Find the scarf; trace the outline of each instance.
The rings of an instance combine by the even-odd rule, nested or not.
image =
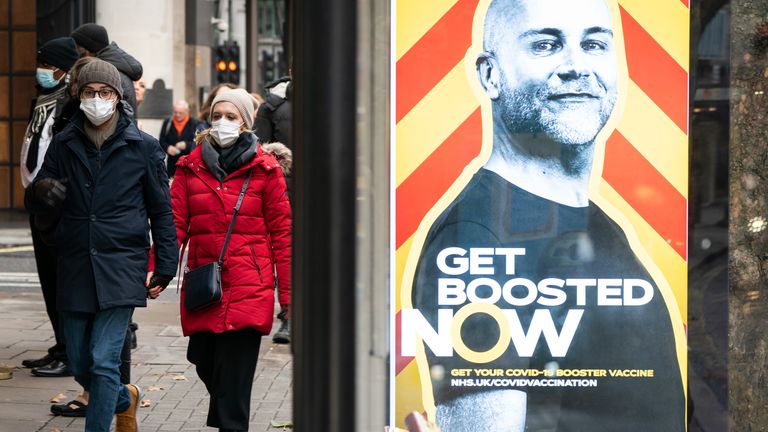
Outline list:
[[[86,118],[84,121],[84,130],[89,139],[96,147],[99,151],[105,141],[114,134],[120,117],[119,111],[115,110],[113,116],[103,124],[98,127],[93,126]]]
[[[39,141],[43,126],[55,109],[57,101],[65,96],[66,86],[63,82],[59,87],[49,93],[42,93],[37,99],[30,121],[27,126],[24,137],[24,142],[29,142],[29,147],[25,164],[30,173],[34,171],[37,165],[37,161],[39,152]]]
[[[189,114],[187,113],[185,117],[180,121],[177,121],[176,117],[172,115],[172,122],[178,136],[181,136],[183,130],[190,118]]]
[[[202,141],[201,156],[206,166],[221,183],[225,177],[239,168],[249,161],[255,156],[257,149],[257,141],[252,133],[246,132],[241,134],[236,143],[229,148],[223,149],[216,145],[207,137]]]

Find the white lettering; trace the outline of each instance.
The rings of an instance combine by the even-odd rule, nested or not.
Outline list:
[[[450,247],[440,251],[437,257],[437,265],[439,270],[445,274],[450,275],[460,275],[467,272],[469,265],[468,258],[463,258],[466,254],[466,249],[455,247]],[[451,255],[455,255],[459,256],[453,259],[453,266],[449,266],[446,260]]]

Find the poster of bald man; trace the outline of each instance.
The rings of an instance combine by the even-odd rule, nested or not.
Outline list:
[[[393,142],[392,303],[391,424],[403,427],[406,416],[415,411],[445,432],[478,431],[686,431],[686,320],[688,9],[686,0],[454,0],[408,1],[393,1]]]

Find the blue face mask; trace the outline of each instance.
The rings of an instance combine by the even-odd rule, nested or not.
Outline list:
[[[53,78],[54,72],[59,69],[52,70],[45,68],[37,68],[36,73],[36,77],[38,84],[44,88],[52,88],[56,86],[60,83],[61,79],[57,80]]]

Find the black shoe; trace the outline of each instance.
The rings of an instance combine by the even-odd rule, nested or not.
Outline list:
[[[71,376],[71,374],[66,363],[59,360],[56,360],[51,363],[45,366],[40,367],[32,369],[32,375],[40,377],[64,377]]]
[[[130,331],[130,339],[131,349],[137,349],[137,337],[136,332],[139,326],[135,323],[131,323],[129,327]]]
[[[87,413],[87,407],[88,406],[77,400],[73,400],[67,403],[51,405],[50,411],[54,415],[60,415],[66,417],[85,417]]]
[[[273,342],[280,344],[286,344],[290,343],[290,326],[288,320],[281,320],[281,324],[280,327],[273,337]]]
[[[26,359],[22,361],[22,366],[26,368],[36,368],[45,366],[51,364],[55,360],[51,354],[47,354],[43,357],[38,359]]]

